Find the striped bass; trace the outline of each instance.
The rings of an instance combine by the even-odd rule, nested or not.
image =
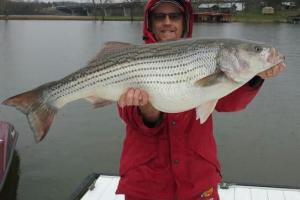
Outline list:
[[[47,133],[52,123],[57,110],[61,108],[68,103],[83,98],[93,103],[95,107],[101,107],[118,100],[121,95],[129,88],[140,88],[148,92],[150,101],[155,108],[163,112],[176,113],[196,108],[197,119],[200,119],[200,123],[204,123],[213,110],[218,100],[246,83],[257,74],[277,64],[283,62],[284,58],[274,47],[258,42],[229,39],[194,39],[188,39],[144,45],[139,45],[117,42],[107,42],[105,46],[87,66],[59,80],[44,84],[34,89],[7,99],[2,104],[15,107],[27,115],[27,119],[34,134],[37,142],[41,141]]]

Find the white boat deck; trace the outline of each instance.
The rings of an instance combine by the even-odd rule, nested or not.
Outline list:
[[[260,187],[248,186],[234,185],[230,185],[227,189],[223,189],[219,187],[219,194],[221,200],[300,200],[300,189],[275,188],[269,187]],[[124,195],[116,195],[115,192],[119,181],[119,177],[113,176],[101,175],[96,181],[94,185],[89,189],[81,199],[82,200],[124,200]]]

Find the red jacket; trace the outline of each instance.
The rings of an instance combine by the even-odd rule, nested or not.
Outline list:
[[[181,113],[172,114],[164,113],[162,122],[158,127],[152,128],[145,126],[137,107],[126,107],[122,109],[119,106],[119,114],[126,124],[126,137],[124,143],[120,166],[120,175],[121,177],[117,192],[141,198],[149,197],[159,200],[172,200],[176,195],[180,199],[186,199],[194,196],[219,183],[221,179],[220,170],[220,165],[217,156],[216,144],[213,134],[213,130],[212,115],[204,124],[200,124],[196,118],[194,109]],[[215,110],[225,112],[242,110],[248,105],[258,92],[259,87],[253,88],[246,84],[229,95],[220,99]]]

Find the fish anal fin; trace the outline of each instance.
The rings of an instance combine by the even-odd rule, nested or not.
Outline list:
[[[203,124],[208,118],[214,110],[216,105],[218,101],[219,100],[213,100],[202,104],[196,108],[196,118],[197,120],[200,119],[200,123]]]
[[[112,101],[101,98],[97,96],[90,96],[86,98],[86,99],[94,105],[94,108],[98,108],[103,107],[109,105],[113,103]]]
[[[199,86],[206,87],[216,84],[219,80],[219,78],[223,76],[224,74],[225,73],[219,70],[215,72],[216,73],[210,74],[210,75],[198,80],[198,81],[195,82],[195,85]]]

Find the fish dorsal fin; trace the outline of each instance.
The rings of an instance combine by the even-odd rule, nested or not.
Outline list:
[[[196,86],[200,86],[205,87],[210,86],[218,82],[220,77],[222,77],[224,74],[225,73],[220,70],[216,70],[214,73],[207,76],[198,80],[195,82]]]
[[[104,47],[100,52],[104,51],[105,52],[111,53],[112,52],[118,51],[122,51],[122,49],[127,48],[131,46],[135,46],[134,45],[130,43],[120,42],[112,41],[108,41],[110,42],[106,42],[104,45]]]
[[[107,55],[107,54],[111,54],[116,52],[120,52],[129,47],[133,45],[132,44],[124,42],[118,42],[110,41],[112,42],[107,42],[104,44],[104,48],[100,50],[101,51],[97,54],[96,58],[100,58]]]
[[[208,118],[214,110],[216,105],[218,101],[219,100],[212,100],[208,102],[202,104],[196,108],[196,118],[197,120],[200,119],[200,123],[203,124]]]
[[[135,45],[132,44],[123,42],[121,42],[110,41],[105,43],[103,48],[98,52],[94,59],[93,59],[88,63],[91,64],[98,61],[99,60],[111,54],[121,52],[128,48]]]

